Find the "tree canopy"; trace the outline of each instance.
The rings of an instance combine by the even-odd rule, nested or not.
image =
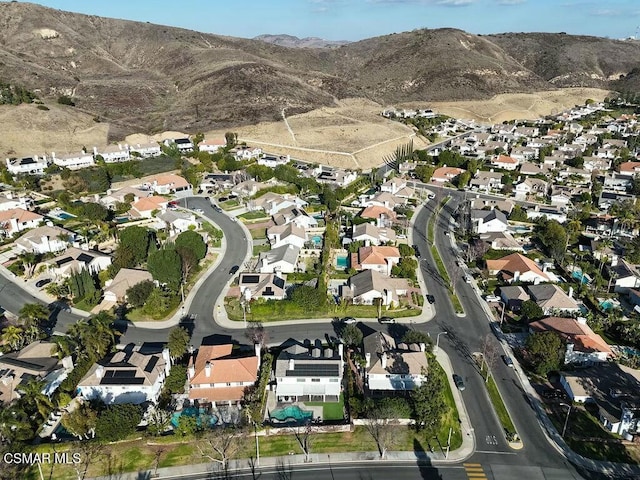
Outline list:
[[[162,284],[166,284],[171,289],[175,291],[179,288],[182,278],[182,262],[180,256],[172,246],[166,246],[165,247],[150,254],[147,263],[148,270],[152,275],[155,280]]]
[[[183,247],[193,252],[198,261],[203,259],[205,257],[207,248],[202,236],[196,232],[190,230],[186,230],[178,235],[175,240],[175,245],[176,249]]]
[[[563,361],[563,354],[564,346],[561,337],[556,332],[550,331],[544,332],[534,332],[528,336],[525,345],[528,359],[537,374],[546,375],[551,371],[559,369],[562,365]]]

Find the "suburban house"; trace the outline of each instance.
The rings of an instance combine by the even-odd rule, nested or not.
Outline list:
[[[514,192],[516,200],[526,200],[529,195],[533,196],[546,197],[549,186],[546,181],[535,178],[526,178],[525,180],[515,185]]]
[[[393,210],[396,206],[406,204],[405,199],[401,199],[393,194],[386,192],[381,191],[372,196],[368,198],[364,198],[358,202],[360,206],[364,207],[373,206],[381,206]]]
[[[256,299],[275,300],[281,300],[286,298],[286,288],[285,290],[286,277],[276,273],[268,273],[246,272],[240,274],[239,281],[239,287],[241,296],[246,300]]]
[[[171,370],[171,361],[168,348],[163,349],[161,353],[149,354],[144,354],[132,348],[127,348],[108,355],[100,361],[94,364],[80,381],[77,387],[77,395],[85,400],[100,400],[106,404],[141,404],[147,402],[157,403],[165,380]]]
[[[632,178],[631,176],[613,172],[614,173],[607,173],[604,177],[604,190],[608,190],[625,193],[632,185]]]
[[[34,155],[30,157],[6,159],[7,169],[12,175],[27,174],[39,175],[43,174],[48,165],[46,156],[40,156]]]
[[[383,274],[390,276],[391,272],[393,266],[399,263],[401,256],[398,248],[390,246],[365,246],[359,248],[357,252],[352,253],[350,259],[350,267],[359,271],[367,269],[376,271]]]
[[[238,148],[237,147],[235,152],[235,156],[237,160],[250,160],[254,158],[259,158],[262,154],[262,149],[256,147],[252,148],[247,146],[242,146]]]
[[[530,299],[529,295],[526,292],[523,287],[519,286],[503,286],[499,288],[500,292],[500,297],[508,309],[515,312],[519,312],[522,306],[522,303]]]
[[[580,308],[577,302],[572,298],[573,294],[573,290],[571,286],[569,296],[561,288],[554,284],[540,284],[528,286],[528,292],[532,301],[536,302],[542,309],[546,315],[557,312],[564,312],[566,313],[579,312]]]
[[[44,381],[43,393],[51,395],[74,367],[71,356],[66,357],[61,360],[51,353],[56,343],[39,340],[28,345],[19,351],[0,355],[0,400],[5,406],[22,396],[21,390],[24,385],[33,380]]]
[[[322,170],[317,177],[317,181],[320,183],[329,183],[337,185],[339,187],[345,187],[354,182],[357,178],[357,173],[353,171],[346,170],[340,169],[332,169],[330,170]]]
[[[133,218],[152,218],[154,213],[162,211],[167,207],[169,200],[160,196],[155,195],[148,197],[142,198],[131,205],[131,210],[129,210],[129,215]]]
[[[33,200],[29,197],[25,196],[16,196],[14,197],[13,193],[9,191],[4,191],[0,196],[0,211],[4,211],[13,209],[20,208],[24,210],[30,210],[33,208],[34,204]]]
[[[261,182],[257,182],[253,180],[248,180],[235,184],[231,189],[231,194],[241,197],[249,197],[254,195],[260,190],[267,187],[267,184]],[[252,203],[256,203],[253,200]],[[218,181],[218,186],[220,183]]]
[[[115,210],[120,202],[122,204],[131,203],[126,200],[131,200],[136,202],[143,198],[151,197],[153,193],[147,190],[142,190],[132,187],[124,187],[116,190],[107,190],[107,194],[99,199],[99,202],[108,208],[114,210]]]
[[[503,232],[495,232],[480,234],[480,240],[486,243],[491,249],[496,250],[516,251],[519,252],[524,253],[524,247],[512,235],[508,230]]]
[[[370,223],[362,223],[364,224],[352,225],[352,242],[361,241],[365,244],[376,245],[383,243],[396,241],[396,234],[394,230],[390,228],[382,228]]]
[[[505,232],[509,227],[506,215],[498,209],[493,209],[491,210],[471,210],[471,219],[473,231],[474,233],[479,234],[499,232]]]
[[[542,164],[538,164],[530,162],[525,162],[521,164],[519,171],[521,175],[546,175],[549,171],[549,166]]]
[[[111,265],[112,257],[108,255],[92,250],[83,250],[73,247],[71,247],[58,256],[45,262],[48,266],[48,270],[56,279],[69,277],[74,272],[78,272],[86,268],[90,273],[94,274],[106,269]]]
[[[470,182],[470,186],[471,190],[490,192],[496,190],[501,190],[503,186],[502,180],[503,174],[499,172],[487,172],[478,170],[474,178]]]
[[[137,144],[129,146],[130,153],[135,154],[134,156],[139,156],[145,158],[157,156],[161,155],[161,148],[158,143],[152,142],[153,143]]]
[[[80,152],[76,154],[69,154],[58,156],[52,151],[51,155],[53,163],[58,166],[72,170],[80,169],[88,167],[95,165],[94,158],[92,154],[84,152]]]
[[[285,245],[292,245],[300,249],[303,248],[306,241],[306,234],[305,229],[298,226],[294,223],[286,223],[288,224],[275,225],[267,229],[266,234],[272,249]]]
[[[38,227],[42,221],[44,217],[38,214],[19,208],[0,211],[0,231],[6,236],[10,236],[18,232]]]
[[[364,378],[366,386],[370,392],[408,391],[420,386],[428,374],[428,364],[424,344],[407,344],[401,343],[397,344],[394,338],[382,332],[378,331],[365,337],[363,341],[365,360]]]
[[[277,358],[275,370],[276,388],[276,399],[280,402],[316,401],[323,402],[338,402],[342,388],[342,382],[344,366],[343,357],[343,344],[338,344],[336,348],[324,347],[319,339],[312,343],[304,344],[297,342],[281,351]]]
[[[589,368],[570,372],[561,372],[560,381],[571,401],[579,403],[595,403],[598,407],[598,417],[605,429],[621,435],[625,433],[637,433],[639,429],[638,415],[640,408],[640,371],[612,362],[599,362]]]
[[[300,250],[297,246],[289,244],[283,244],[280,246],[259,254],[256,270],[261,273],[292,273],[296,271],[298,257]]]
[[[630,162],[624,162],[619,165],[619,174],[625,176],[632,177],[636,175],[636,174],[640,174],[640,162],[628,161]]]
[[[271,216],[289,207],[296,207],[301,208],[306,206],[307,202],[294,195],[286,194],[279,194],[271,192],[267,192],[266,194],[249,202],[249,210],[257,210],[261,209],[265,211],[267,215]]]
[[[407,183],[405,179],[399,177],[395,177],[388,180],[381,184],[380,189],[382,192],[386,192],[390,193],[394,195],[401,190],[407,187]]]
[[[341,287],[340,296],[348,300],[352,300],[353,304],[368,305],[373,305],[379,298],[382,306],[389,307],[399,304],[399,296],[406,295],[408,290],[408,283],[406,279],[400,278],[391,278],[384,275],[375,270],[365,270],[349,278],[347,283]]]
[[[104,290],[104,301],[111,302],[114,304],[126,302],[127,298],[126,294],[128,289],[136,285],[145,281],[154,281],[152,276],[147,270],[141,270],[125,268],[121,268],[113,279],[106,282]]]
[[[75,237],[74,233],[61,227],[44,225],[28,231],[19,237],[15,242],[17,249],[23,252],[28,252],[40,254],[58,252],[65,249],[74,241]]]
[[[431,178],[431,182],[440,183],[451,182],[459,175],[466,171],[460,168],[443,166],[435,170]]]
[[[186,137],[181,137],[183,138],[168,139],[164,141],[165,146],[169,146],[174,145],[182,153],[189,152],[193,151],[194,146],[190,139]]]
[[[534,220],[538,218],[545,217],[549,220],[555,220],[559,222],[559,223],[563,223],[567,221],[566,207],[546,206],[534,205],[536,207],[527,209],[527,219]]]
[[[192,186],[181,176],[174,174],[161,174],[149,179],[142,187],[153,190],[156,194],[161,195],[175,194],[188,195],[192,195]]]
[[[266,166],[272,168],[289,163],[290,159],[290,155],[282,156],[266,155],[262,155],[257,161],[258,165]]]
[[[529,323],[530,332],[539,332],[552,331],[557,333],[562,337],[566,344],[566,348],[564,360],[565,364],[575,363],[582,364],[588,364],[607,361],[612,354],[612,350],[606,342],[587,325],[585,318],[581,317],[576,319],[572,318],[556,317],[549,317]]]
[[[640,288],[640,274],[635,266],[621,259],[615,266],[609,266],[610,275],[614,278],[614,292],[619,293],[625,293],[632,289]]]
[[[191,356],[188,368],[189,400],[215,404],[218,403],[239,404],[243,398],[247,387],[251,387],[256,383],[260,364],[260,348],[257,344],[254,351],[250,353],[238,351],[232,343],[223,345],[201,345],[196,354]]]
[[[520,162],[516,159],[510,156],[503,155],[499,155],[491,160],[491,166],[497,168],[509,171],[515,171]]]
[[[176,235],[188,230],[193,229],[197,230],[202,227],[202,223],[193,213],[171,210],[165,210],[157,215],[156,218],[162,222],[162,228],[166,228],[172,236]]]
[[[391,227],[396,219],[396,213],[388,208],[381,206],[368,206],[360,213],[360,217],[368,219],[375,219],[377,227]]]
[[[551,280],[549,276],[532,260],[518,253],[514,253],[498,259],[486,261],[487,269],[490,275],[498,275],[507,283],[517,282],[534,283],[547,282]]]
[[[109,145],[99,150],[95,146],[93,150],[95,159],[96,157],[101,156],[105,163],[115,163],[128,161],[131,159],[130,152],[128,145],[115,144],[117,145]]]
[[[302,208],[295,206],[291,206],[282,209],[273,216],[274,223],[277,225],[282,225],[292,223],[303,229],[318,227],[318,222],[316,218],[307,214],[307,212]]]
[[[205,139],[198,143],[198,147],[199,151],[210,153],[216,153],[220,148],[224,148],[226,145],[226,139]]]

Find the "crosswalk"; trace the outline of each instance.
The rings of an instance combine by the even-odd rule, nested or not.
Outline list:
[[[486,480],[487,478],[482,467],[480,463],[464,463],[463,465],[468,478],[468,479],[473,480]]]

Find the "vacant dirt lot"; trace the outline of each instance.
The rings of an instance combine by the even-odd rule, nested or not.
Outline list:
[[[410,128],[398,122],[387,120],[379,114],[386,107],[365,99],[345,99],[336,107],[326,107],[302,114],[287,116],[285,112],[286,121],[270,122],[224,130],[207,132],[207,138],[223,138],[225,131],[232,130],[237,132],[241,140],[274,154],[289,154],[294,158],[346,168],[366,170],[380,165],[385,157],[392,154],[399,145],[405,144],[412,139],[416,148],[424,148],[427,144],[424,140],[416,137]],[[107,144],[108,123],[95,123],[91,117],[73,108],[51,105],[49,111],[38,110],[35,105],[21,105],[17,107],[0,105],[0,156],[22,156],[54,151],[61,153],[79,151],[84,145],[89,149]],[[503,94],[486,101],[473,101],[400,104],[397,108],[433,108],[440,113],[459,118],[474,119],[483,123],[496,123],[512,119],[533,119],[558,112],[578,104],[584,104],[586,99],[602,100],[610,93],[604,90],[581,88],[574,88],[529,94]],[[122,140],[130,144],[144,143],[187,135],[179,132],[165,132],[159,135],[133,134]]]

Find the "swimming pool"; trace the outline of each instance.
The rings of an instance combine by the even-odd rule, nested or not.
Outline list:
[[[300,409],[297,405],[292,405],[283,408],[271,411],[269,415],[271,419],[275,419],[281,421],[294,420],[298,421],[302,421],[309,420],[313,418],[313,411],[309,411]]]
[[[572,277],[576,280],[581,281],[582,284],[588,284],[592,281],[588,274],[585,274],[579,270],[574,270],[572,273]]]
[[[67,220],[72,218],[76,218],[76,216],[65,211],[60,209],[55,209],[51,211],[50,210],[49,215],[50,217],[55,218],[61,220]]]
[[[345,269],[348,268],[348,256],[346,255],[339,255],[337,256],[336,257],[336,267]]]
[[[183,415],[196,418],[197,425],[201,427],[202,420],[208,418],[211,427],[215,426],[218,422],[218,418],[214,415],[207,414],[206,409],[202,407],[198,408],[194,407],[188,407],[183,410],[172,413],[171,423],[174,427],[178,427],[179,423],[179,418]]]
[[[600,307],[604,310],[607,311],[613,308],[614,307],[614,303],[609,300],[605,300],[600,303]]]
[[[312,237],[311,240],[315,245],[321,245],[322,241],[322,237],[317,235],[316,235]]]

